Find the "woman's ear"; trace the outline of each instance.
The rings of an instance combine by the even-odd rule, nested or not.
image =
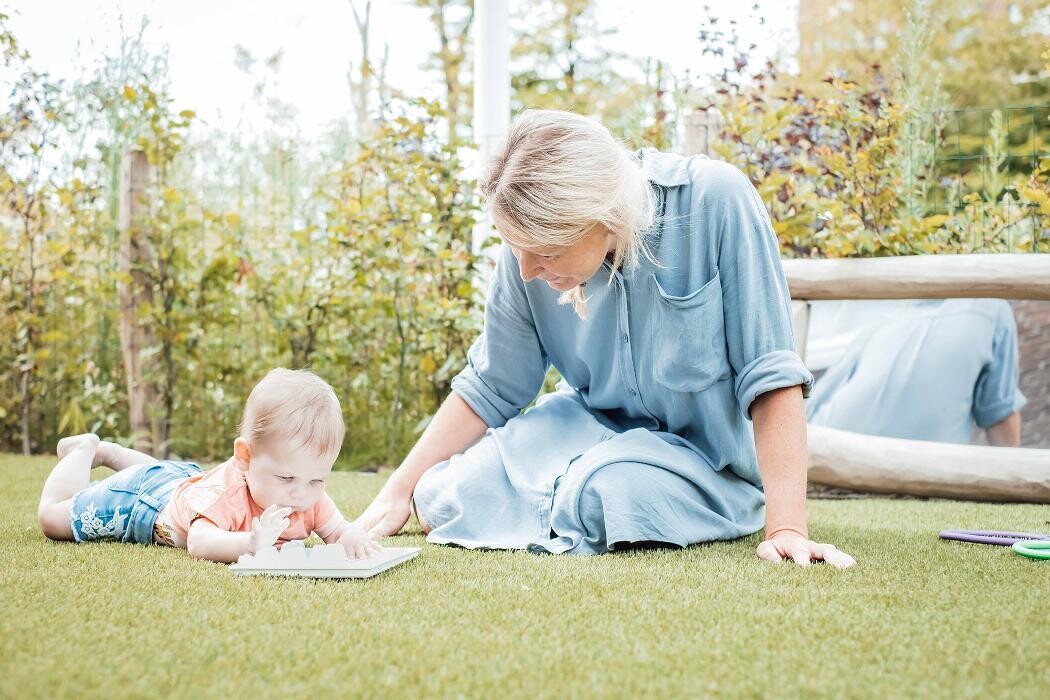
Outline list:
[[[251,451],[248,442],[242,438],[238,437],[234,442],[234,457],[237,467],[243,471],[247,471],[251,460]]]

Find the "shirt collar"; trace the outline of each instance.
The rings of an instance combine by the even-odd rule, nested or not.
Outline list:
[[[688,159],[677,154],[661,152],[653,148],[645,148],[636,152],[636,156],[640,161],[643,173],[650,182],[665,187],[672,187],[685,185],[689,184]]]

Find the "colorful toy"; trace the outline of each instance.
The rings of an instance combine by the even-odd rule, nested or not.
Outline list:
[[[1050,560],[1050,541],[1042,541],[1024,540],[1016,542],[1012,545],[1012,549],[1019,554],[1033,559],[1046,560]]]
[[[949,539],[963,542],[1002,546],[1010,546],[1016,553],[1033,559],[1050,560],[1050,536],[1037,533],[1032,533],[1001,531],[967,530],[943,530],[938,535],[943,539]]]
[[[1018,542],[1041,540],[1050,540],[1050,536],[1034,533],[1013,532],[1005,531],[965,530],[944,530],[939,533],[940,538],[965,542],[983,544],[1003,546],[1011,546]]]

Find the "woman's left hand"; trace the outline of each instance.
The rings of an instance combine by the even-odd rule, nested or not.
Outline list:
[[[767,561],[778,562],[789,559],[801,566],[807,566],[814,561],[823,561],[837,568],[844,569],[853,566],[856,562],[850,555],[837,549],[834,545],[817,543],[794,532],[784,531],[775,533],[772,537],[762,542],[757,548],[758,557]]]

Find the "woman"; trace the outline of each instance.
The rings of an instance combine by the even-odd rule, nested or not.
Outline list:
[[[682,545],[748,536],[766,526],[757,555],[767,560],[825,561],[844,568],[854,560],[831,545],[810,542],[805,522],[806,450],[803,398],[813,379],[796,353],[786,285],[768,216],[753,187],[737,169],[718,161],[645,151],[632,155],[595,121],[562,111],[527,111],[513,123],[506,144],[480,185],[504,243],[488,294],[484,326],[447,398],[413,449],[360,519],[376,535],[396,534],[407,521],[412,503],[430,541],[471,547],[524,548],[540,552],[591,554],[632,547]],[[565,381],[525,413],[553,364]]]

